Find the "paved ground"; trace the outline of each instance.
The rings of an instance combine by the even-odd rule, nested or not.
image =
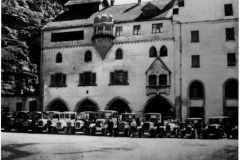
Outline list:
[[[1,132],[1,154],[2,160],[16,160],[14,159],[23,160],[50,160],[54,159],[59,160],[96,160],[94,159],[103,160],[238,160],[238,140],[221,139],[219,140],[205,140],[166,138],[161,139],[147,138],[135,138],[113,137],[74,135],[54,135],[42,134],[20,133],[12,133]]]

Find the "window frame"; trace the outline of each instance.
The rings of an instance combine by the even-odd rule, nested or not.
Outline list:
[[[160,49],[160,57],[167,57],[168,55],[168,50],[166,46],[164,44]]]
[[[141,25],[134,25],[133,28],[133,35],[140,35],[141,33]]]
[[[84,58],[84,62],[87,63],[91,62],[92,60],[92,52],[88,50],[88,51],[85,52]]]
[[[200,55],[192,55],[191,57],[192,65],[191,63],[191,68],[200,68]]]
[[[227,56],[227,66],[231,67],[232,66],[236,66],[236,54],[234,53],[228,53]]]
[[[79,85],[77,86],[83,86],[81,87],[88,86],[97,86],[96,79],[97,74],[94,72],[87,71],[87,72],[80,73],[79,76]],[[85,75],[90,74],[90,82],[87,82],[86,78],[87,76]]]
[[[129,85],[128,80],[128,71],[120,70],[116,70],[112,72],[110,72],[110,81],[109,86],[112,85]],[[122,80],[120,80],[116,77],[119,76],[119,77],[122,76]],[[120,75],[117,75],[118,74]]]
[[[152,25],[152,34],[163,33],[163,23],[155,23],[153,24]]]
[[[189,99],[192,100],[203,100],[204,98],[205,93],[204,92],[204,87],[202,83],[198,81],[195,81],[191,83],[189,87]]]
[[[191,43],[199,43],[200,42],[199,35],[199,30],[193,30],[195,31],[191,31]]]
[[[152,46],[151,46],[149,50],[149,55],[150,59],[152,57],[157,57],[157,51],[156,47]]]
[[[122,26],[118,26],[117,28],[116,26],[115,36],[117,37],[122,36],[123,28]]]
[[[50,87],[67,87],[66,83],[67,81],[67,75],[62,73],[54,73],[56,74],[51,74],[50,77]],[[59,79],[57,81],[57,77],[58,78],[60,77],[60,81]]]
[[[233,5],[231,4],[224,4],[224,14],[226,17],[229,16],[233,16]]]
[[[57,52],[56,59],[55,63],[62,63],[62,54],[59,52],[58,54]]]
[[[80,30],[82,31],[75,31],[65,32],[61,32],[51,33],[51,42],[53,43],[60,42],[75,41],[84,40],[84,30]]]
[[[122,49],[118,48],[116,51],[115,56],[115,60],[122,60],[123,58],[123,53]]]

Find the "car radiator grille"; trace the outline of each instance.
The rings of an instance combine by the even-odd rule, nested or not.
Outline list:
[[[187,127],[186,130],[187,133],[191,133],[191,129],[193,129],[191,127]]]
[[[61,128],[61,122],[57,122],[57,128]]]
[[[79,129],[80,129],[80,122],[76,122],[76,128]]]
[[[143,130],[149,130],[150,126],[150,123],[144,123],[143,126]]]
[[[96,127],[101,127],[101,123],[103,123],[101,121],[97,121],[96,123]]]
[[[43,127],[43,121],[38,121],[38,126]]]
[[[216,131],[215,126],[209,126],[208,131],[210,133],[212,133]]]

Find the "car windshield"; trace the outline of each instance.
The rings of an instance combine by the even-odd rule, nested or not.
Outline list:
[[[70,118],[70,114],[65,114],[65,117],[63,118],[68,119]]]
[[[111,117],[112,115],[112,113],[106,112],[99,112],[98,117],[98,118],[103,119],[107,119]]]
[[[45,119],[47,119],[50,114],[50,113],[43,112],[42,114],[42,118]]]
[[[124,121],[131,122],[134,117],[135,119],[135,115],[122,115],[122,120]]]
[[[75,114],[71,114],[71,119],[75,119]]]
[[[59,115],[60,114],[54,114],[53,113],[52,118],[60,118]]]
[[[147,122],[148,121],[152,121],[150,122],[157,121],[155,120],[159,117],[156,115],[147,115],[145,117]]]
[[[213,118],[215,119],[209,119],[209,124],[217,124],[228,123],[229,121],[229,119],[227,118],[217,118],[219,119],[215,118],[217,119]]]

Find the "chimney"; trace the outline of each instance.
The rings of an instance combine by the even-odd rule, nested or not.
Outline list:
[[[111,6],[115,5],[114,4],[114,0],[111,0]]]

